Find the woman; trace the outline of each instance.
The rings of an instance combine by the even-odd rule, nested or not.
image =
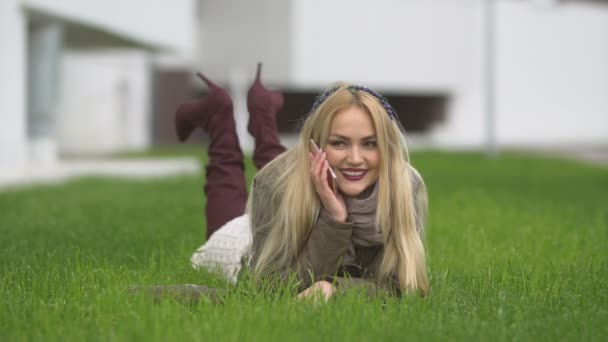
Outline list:
[[[392,293],[417,292],[424,296],[428,290],[424,248],[422,240],[426,210],[426,189],[419,175],[408,163],[406,144],[396,113],[382,96],[368,88],[341,83],[334,86],[318,97],[305,121],[297,145],[287,151],[279,144],[274,116],[282,105],[282,95],[266,90],[260,82],[260,65],[258,75],[248,94],[248,107],[250,114],[248,129],[255,139],[254,162],[260,170],[255,179],[247,202],[241,150],[235,133],[230,96],[200,74],[212,91],[204,100],[180,106],[176,114],[177,137],[184,141],[197,126],[208,132],[211,140],[206,183],[208,236],[235,217],[242,215],[246,202],[253,242],[249,265],[256,279],[274,276],[284,279],[291,271],[298,277],[301,298],[320,293],[327,299],[338,291],[359,287],[370,291],[387,290]],[[330,169],[335,170],[337,190],[335,194],[330,185]],[[313,153],[310,144],[311,139],[321,146],[322,153]]]

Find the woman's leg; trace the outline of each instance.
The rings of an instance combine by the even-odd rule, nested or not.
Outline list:
[[[278,131],[276,121],[276,114],[283,104],[283,97],[281,93],[267,90],[260,81],[261,66],[260,62],[257,69],[256,78],[249,90],[247,102],[250,115],[248,126],[248,130],[255,140],[255,146],[253,158],[254,163],[258,169],[262,168],[270,161],[280,154],[285,151],[285,147],[281,145],[278,136]]]
[[[175,121],[177,134],[180,141],[185,141],[195,128],[199,127],[209,134],[210,140],[208,151],[209,160],[206,169],[206,184],[204,188],[207,198],[206,208],[207,230],[207,238],[223,225],[232,219],[244,213],[247,199],[247,195],[244,172],[243,157],[236,131],[233,113],[233,105],[229,94],[199,73],[198,76],[202,78],[210,89],[209,95],[200,101],[183,104],[179,107],[175,115]]]

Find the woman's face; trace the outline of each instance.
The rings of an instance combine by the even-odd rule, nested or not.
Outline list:
[[[379,173],[379,155],[375,130],[370,115],[362,109],[356,106],[352,106],[337,113],[332,121],[327,144],[324,149],[329,163],[337,175],[337,186],[342,193],[349,196],[357,196],[377,180]]]

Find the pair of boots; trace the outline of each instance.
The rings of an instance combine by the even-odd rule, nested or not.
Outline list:
[[[228,92],[211,81],[200,73],[196,73],[209,87],[210,92],[204,99],[180,105],[175,114],[176,133],[180,141],[185,141],[197,127],[208,133],[210,140],[208,152],[209,160],[206,170],[207,181],[204,189],[207,196],[206,214],[207,222],[207,237],[233,218],[243,214],[246,206],[247,194],[244,171],[243,156],[236,132],[232,101]],[[276,114],[283,105],[283,97],[281,93],[267,90],[260,81],[261,63],[257,67],[256,77],[248,92],[247,104],[250,115],[248,125],[248,130],[255,140],[253,160],[257,168],[261,168],[286,149],[279,142],[276,120]]]

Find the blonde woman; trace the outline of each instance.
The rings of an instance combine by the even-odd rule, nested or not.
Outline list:
[[[336,84],[317,98],[304,122],[298,143],[287,151],[280,145],[276,130],[275,115],[282,105],[282,96],[263,87],[259,79],[260,70],[258,65],[258,75],[249,92],[248,105],[250,116],[248,127],[256,142],[253,159],[259,169],[247,200],[241,152],[235,133],[231,99],[225,91],[200,75],[210,87],[210,93],[203,101],[181,105],[176,114],[176,129],[181,140],[185,140],[197,126],[209,133],[211,140],[206,183],[208,236],[236,217],[243,215],[246,206],[253,242],[251,248],[249,266],[256,280],[272,277],[285,280],[290,274],[296,275],[300,290],[299,297],[322,295],[326,300],[337,293],[353,288],[362,288],[368,292],[387,291],[394,294],[417,293],[423,296],[428,292],[423,236],[427,204],[425,186],[418,172],[410,165],[402,128],[395,112],[385,98],[369,88],[343,83]],[[318,152],[311,141],[321,147]]]

